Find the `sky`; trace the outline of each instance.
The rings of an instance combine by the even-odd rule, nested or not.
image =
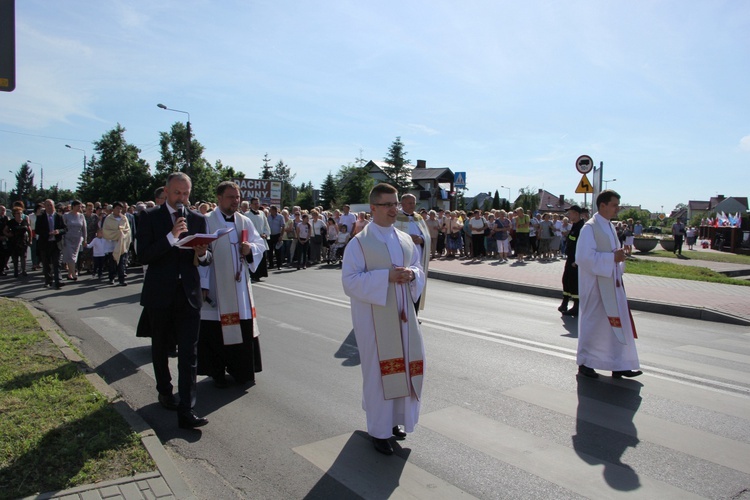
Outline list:
[[[0,94],[0,180],[12,189],[18,168],[29,159],[38,186],[42,169],[45,187],[76,188],[84,157],[94,154],[93,143],[119,123],[126,128],[125,138],[153,168],[159,158],[158,135],[188,115],[157,108],[157,103],[188,112],[195,138],[205,147],[204,157],[213,164],[218,159],[253,178],[259,175],[266,152],[273,164],[282,159],[296,175],[295,184],[310,181],[318,189],[327,174],[360,157],[382,161],[395,137],[401,137],[409,160],[466,173],[467,196],[496,191],[514,199],[520,189],[541,189],[583,202],[574,191],[580,180],[574,160],[584,154],[603,164],[603,178],[622,195],[621,202],[657,212],[693,200],[750,194],[750,2],[677,0],[633,2],[604,0],[461,0],[299,1],[277,0],[108,0],[17,0],[16,5],[16,90]]]

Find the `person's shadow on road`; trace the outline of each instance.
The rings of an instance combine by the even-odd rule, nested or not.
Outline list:
[[[401,448],[397,442],[393,442],[394,456],[385,456],[380,454],[373,448],[370,436],[365,431],[355,431],[349,438],[325,473],[305,496],[306,500],[337,498],[364,498],[376,500],[390,498],[398,487],[411,450],[407,448]],[[297,452],[305,456],[301,449]]]
[[[628,447],[635,447],[640,443],[633,419],[641,404],[640,390],[643,386],[640,382],[629,380],[615,382],[608,379],[601,380],[604,375],[600,373],[600,380],[594,380],[578,375],[578,403],[576,419],[576,434],[572,436],[573,447],[580,458],[590,465],[603,465],[603,478],[612,489],[620,491],[633,491],[641,486],[639,476],[628,464],[622,463],[621,458]]]

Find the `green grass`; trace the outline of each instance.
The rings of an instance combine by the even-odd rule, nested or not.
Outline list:
[[[638,252],[634,252],[633,256],[653,256],[678,259],[687,260],[698,260],[716,262],[743,264],[750,265],[750,255],[740,255],[727,252],[692,251],[684,249],[681,257],[676,255],[669,251],[663,250],[655,250],[646,254],[641,254]]]
[[[660,277],[685,279],[689,280],[746,286],[750,286],[750,281],[732,278],[726,276],[706,268],[654,261],[647,258],[637,258],[634,260],[628,260],[626,266],[626,273],[631,274],[636,274]]]
[[[102,395],[95,390],[75,364],[68,361],[42,330],[23,304],[0,298],[0,499],[10,499],[102,481],[154,470],[155,465],[135,433]]]

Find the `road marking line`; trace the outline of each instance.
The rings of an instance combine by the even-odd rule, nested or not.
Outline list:
[[[528,403],[595,424],[602,427],[636,437],[640,440],[646,441],[745,473],[750,475],[750,445],[745,443],[669,421],[640,412],[598,401],[594,399],[535,384],[529,384],[505,391],[503,394]]]
[[[745,355],[733,352],[693,345],[686,345],[675,348],[678,350],[712,357],[720,359],[742,363],[750,364],[750,355]]]
[[[294,448],[293,450],[333,478],[363,498],[409,498],[445,500],[460,498],[475,498],[462,490],[395,455],[388,457],[375,452],[369,439],[356,433],[341,435]]]
[[[463,408],[453,406],[424,415],[420,419],[420,424],[453,440],[459,442],[497,459],[571,491],[589,498],[631,498],[635,495],[642,498],[683,499],[700,497],[669,484],[638,474],[629,468],[604,461],[600,459],[551,442]],[[606,481],[603,476],[606,470]]]

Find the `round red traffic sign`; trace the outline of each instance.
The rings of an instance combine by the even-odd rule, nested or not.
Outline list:
[[[579,173],[583,174],[587,174],[593,169],[594,165],[593,161],[591,157],[587,155],[582,155],[577,158],[576,163],[576,168]]]

